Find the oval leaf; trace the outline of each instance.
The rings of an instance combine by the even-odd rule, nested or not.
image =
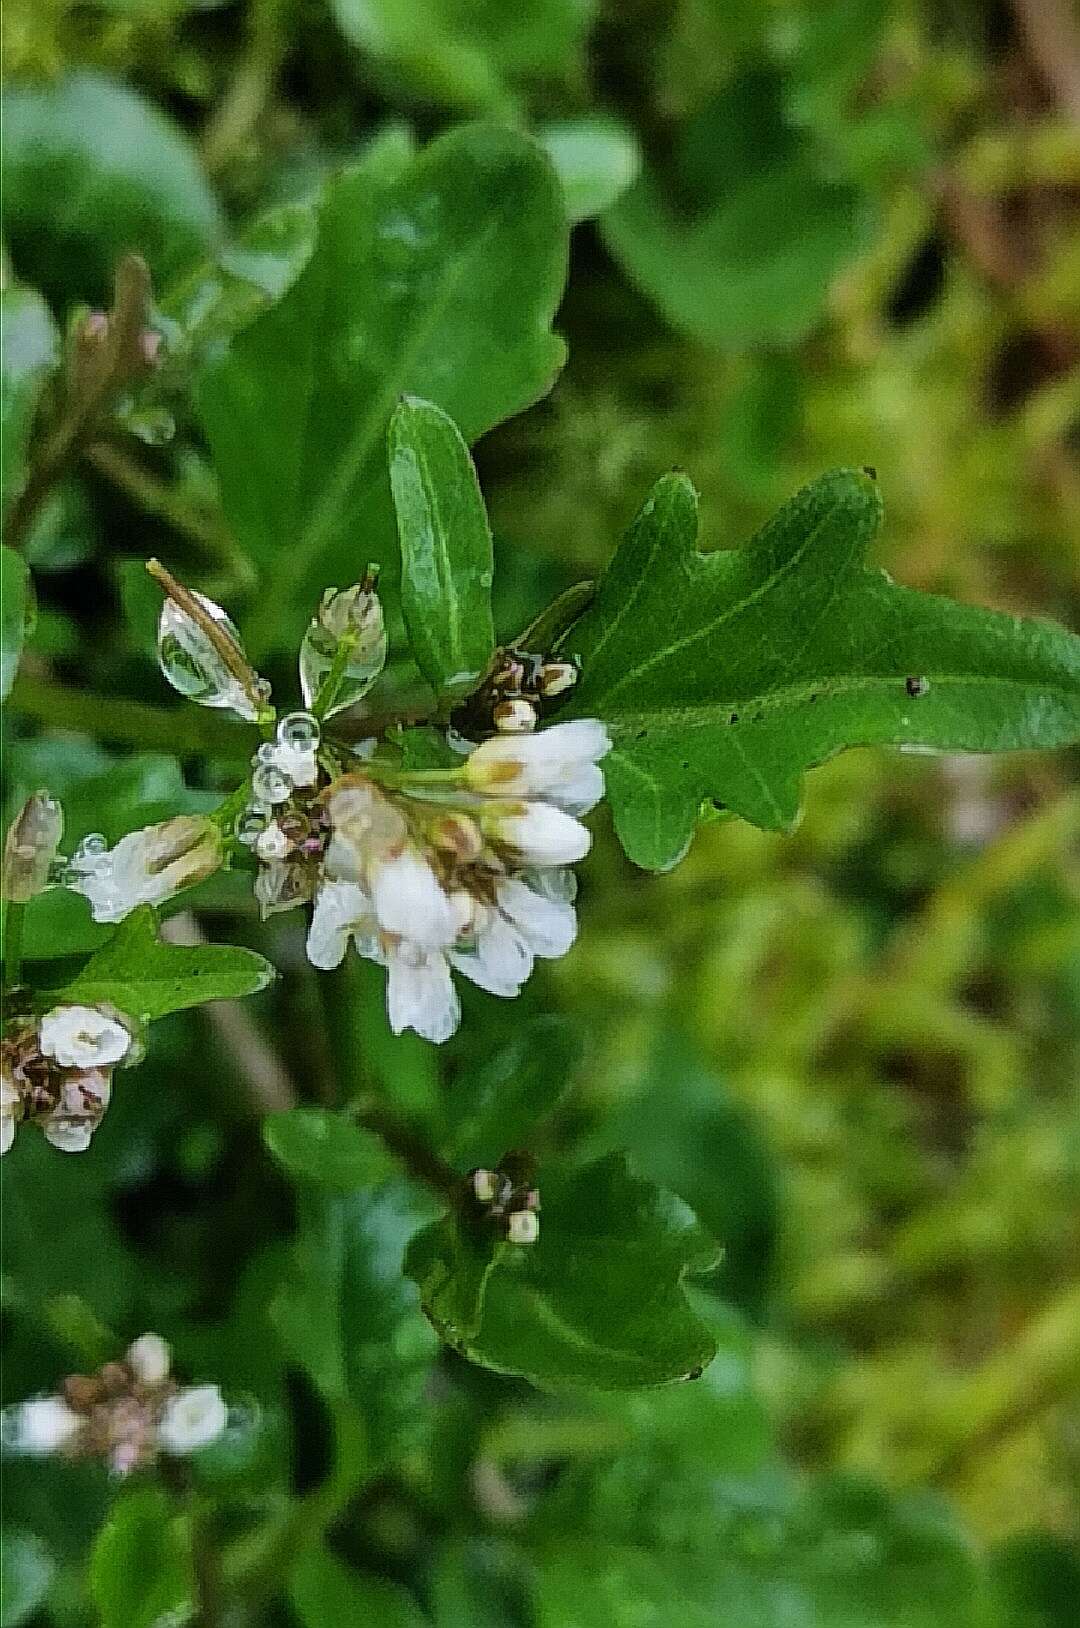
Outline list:
[[[495,648],[491,595],[494,565],[492,537],[476,474],[466,445],[454,422],[436,404],[407,396],[394,411],[388,431],[389,468],[402,558],[402,608],[413,653],[420,668],[440,697],[458,698],[475,686]]]

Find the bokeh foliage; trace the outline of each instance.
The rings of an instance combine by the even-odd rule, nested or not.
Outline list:
[[[220,1380],[260,1418],[249,1441],[207,1459],[185,1514],[66,1465],[8,1464],[3,1623],[146,1624],[190,1595],[189,1522],[251,1622],[549,1628],[666,1625],[1057,1628],[1075,1607],[1080,1476],[1080,1130],[1080,809],[1075,756],[947,759],[857,752],[813,774],[793,836],[716,819],[669,876],[635,871],[605,828],[584,872],[581,943],[511,1008],[477,995],[447,1055],[386,1033],[373,969],[352,965],[318,991],[291,918],[262,928],[228,876],[193,897],[206,936],[259,949],[284,970],[279,984],[238,1011],[165,1019],[83,1161],[23,1138],[5,1165],[5,1397],[28,1395],[154,1326],[192,1373]],[[176,357],[110,440],[56,486],[26,541],[38,611],[7,729],[7,805],[43,782],[65,800],[70,838],[208,806],[227,777],[212,730],[161,718],[144,556],[154,553],[247,617],[275,679],[320,584],[392,547],[392,519],[374,431],[358,440],[370,385],[348,366],[350,332],[370,323],[386,334],[391,391],[437,392],[472,440],[496,537],[498,631],[514,633],[541,598],[600,568],[653,480],[677,464],[700,488],[704,544],[735,545],[807,479],[834,463],[874,465],[888,514],[875,556],[903,584],[1075,624],[1080,603],[1079,46],[1065,5],[894,0],[538,0],[516,8],[454,0],[186,5],[185,0],[10,1],[5,10],[5,242],[14,279],[45,297],[61,330],[75,302],[102,303],[118,252],[147,256]],[[433,1210],[357,1146],[355,1172],[319,1172],[316,1124],[265,1115],[331,1107],[359,1091],[382,1093],[460,1166],[497,1155],[499,1135],[583,1163],[620,1149],[692,1207],[726,1254],[689,1292],[722,1353],[697,1383],[640,1396],[534,1390],[441,1355],[399,1261]],[[503,329],[490,334],[483,188],[444,191],[471,277],[433,330],[408,330],[441,267],[404,259],[386,308],[352,273],[366,261],[343,213],[358,174],[400,213],[402,256],[422,230],[409,201],[451,150],[487,153],[458,123],[479,114],[508,150],[529,130],[558,170],[529,148],[499,209],[515,233]],[[301,359],[257,341],[250,319],[285,300],[323,302],[322,358],[341,362],[309,413]],[[7,290],[4,331],[30,350],[4,452],[28,432],[55,338],[39,300]],[[28,917],[27,953],[53,960],[101,942],[79,899],[51,894]],[[247,428],[276,394],[281,455],[259,466]],[[314,215],[339,250],[334,279],[313,259]],[[575,220],[563,288],[559,214]],[[508,1079],[528,1086],[491,1123]]]

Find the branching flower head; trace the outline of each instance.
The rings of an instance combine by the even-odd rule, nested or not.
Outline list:
[[[37,1124],[50,1144],[64,1152],[86,1151],[111,1099],[113,1067],[137,1060],[140,1051],[131,1027],[113,1011],[97,1006],[72,1003],[55,1005],[38,1020],[14,1019],[0,1042],[2,1077],[0,1084],[0,1153],[6,1153],[13,1143],[17,1124],[21,1121]]]

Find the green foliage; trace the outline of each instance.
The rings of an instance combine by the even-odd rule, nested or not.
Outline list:
[[[10,84],[4,94],[4,232],[27,278],[56,296],[101,298],[108,285],[116,258],[136,244],[155,272],[166,277],[221,236],[222,215],[186,137],[170,119],[121,82],[97,73],[79,70],[46,85]]]
[[[419,1285],[425,1309],[446,1341],[476,1362],[550,1386],[579,1385],[619,1388],[661,1384],[694,1376],[713,1358],[715,1344],[684,1298],[685,1275],[706,1272],[717,1263],[719,1248],[697,1224],[690,1209],[673,1196],[633,1177],[622,1157],[614,1155],[574,1170],[541,1169],[536,1182],[544,1200],[540,1241],[528,1248],[475,1238],[460,1217],[447,1217],[419,1235],[410,1246],[406,1268]]]
[[[341,1114],[314,1108],[296,1108],[282,1111],[268,1117],[263,1123],[263,1139],[269,1151],[293,1178],[343,1192],[376,1184],[390,1173],[391,1167],[381,1142]]]
[[[0,413],[0,487],[4,512],[24,486],[27,448],[43,386],[59,358],[58,335],[45,301],[32,289],[13,286],[0,291]]]
[[[116,1502],[95,1543],[90,1560],[89,1584],[102,1628],[153,1628],[164,1616],[189,1613],[194,1589],[190,1521],[175,1513],[163,1488],[143,1487],[128,1492]]]
[[[147,1021],[212,1000],[242,997],[266,988],[275,975],[272,966],[260,955],[245,949],[211,945],[191,947],[161,943],[157,935],[154,912],[144,905],[128,915],[105,946],[95,952],[69,984],[42,992],[43,1003],[72,1002],[109,1004],[139,1021]]]
[[[32,1617],[48,1593],[55,1567],[46,1545],[32,1533],[11,1528],[5,1529],[0,1547],[0,1623],[5,1628],[18,1628]]]
[[[30,574],[24,559],[6,546],[0,552],[0,629],[3,638],[0,647],[0,696],[6,699],[15,678],[27,632],[33,621],[34,607]]]
[[[325,581],[354,582],[369,559],[389,560],[393,531],[378,519],[386,494],[385,432],[392,409],[403,392],[429,398],[448,413],[469,441],[548,391],[563,361],[563,347],[548,329],[564,276],[566,228],[554,178],[529,142],[498,128],[468,127],[447,134],[417,157],[381,146],[328,186],[320,206],[317,249],[291,292],[203,372],[197,395],[228,517],[268,582],[249,631],[248,650],[256,659],[278,634],[286,590],[305,620]]]
[[[863,560],[880,523],[881,503],[871,477],[843,471],[824,477],[791,500],[744,551],[701,554],[696,550],[696,496],[685,476],[666,477],[648,498],[567,646],[584,667],[573,710],[606,719],[616,742],[605,772],[617,830],[630,856],[640,864],[666,869],[686,851],[699,805],[708,797],[767,829],[790,827],[798,815],[801,771],[845,746],[885,743],[983,751],[1066,744],[1080,736],[1080,640],[1045,624],[977,611],[903,589]]]
[[[491,612],[491,590],[494,568],[492,540],[483,501],[467,447],[452,420],[434,404],[406,396],[392,414],[388,435],[389,473],[397,519],[402,565],[402,610],[415,660],[441,699],[464,696],[476,686],[493,652],[495,640]]]

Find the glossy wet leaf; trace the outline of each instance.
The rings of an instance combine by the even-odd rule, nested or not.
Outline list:
[[[33,289],[12,285],[0,291],[0,467],[0,501],[4,514],[25,484],[27,456],[34,419],[44,384],[58,361],[59,349],[57,329],[44,299]]]
[[[407,396],[392,413],[388,435],[389,469],[402,561],[401,602],[412,651],[419,667],[440,698],[459,698],[477,685],[495,647],[491,594],[494,569],[493,544],[485,507],[468,449],[453,421],[435,404]]]
[[[417,1202],[400,1181],[390,1181],[378,1189],[338,1196],[312,1191],[301,1196],[299,1230],[286,1279],[274,1297],[270,1316],[289,1359],[300,1364],[330,1404],[351,1404],[363,1420],[369,1468],[373,1471],[405,1450],[425,1429],[421,1401],[437,1343],[419,1310],[415,1288],[403,1277],[401,1265],[406,1242],[430,1210]]]
[[[344,1113],[302,1106],[273,1114],[264,1119],[262,1130],[264,1142],[273,1156],[291,1176],[326,1188],[349,1191],[376,1183],[391,1173],[393,1166],[381,1143]]]
[[[157,276],[168,276],[205,251],[222,233],[222,216],[187,137],[174,122],[126,84],[93,70],[79,68],[52,81],[10,82],[4,93],[4,230],[19,272],[52,295],[92,300],[104,296],[119,255],[137,248]]]
[[[535,146],[514,132],[467,125],[439,138],[416,157],[379,148],[328,186],[320,210],[316,251],[288,296],[236,339],[225,356],[201,376],[199,405],[232,528],[267,578],[246,630],[253,660],[276,640],[284,619],[305,623],[326,584],[354,582],[370,560],[393,561],[397,551],[385,464],[385,433],[392,409],[405,392],[432,400],[451,416],[468,442],[546,393],[561,366],[565,348],[549,329],[565,275],[566,225],[555,176]]]
[[[682,129],[669,173],[648,169],[602,218],[606,243],[631,278],[675,326],[706,342],[732,347],[793,342],[803,337],[822,315],[833,278],[868,241],[871,222],[869,200],[861,190],[831,173],[807,135],[789,122],[783,107],[783,80],[773,73],[753,72],[738,76]]]
[[[463,1224],[448,1216],[416,1237],[405,1262],[443,1339],[474,1362],[551,1386],[588,1385],[609,1390],[662,1384],[688,1376],[706,1365],[716,1351],[713,1336],[690,1308],[683,1290],[684,1277],[714,1267],[720,1251],[680,1199],[631,1175],[623,1156],[613,1155],[576,1169],[541,1169],[537,1180],[542,1204],[539,1240],[531,1246],[496,1245],[487,1271],[485,1250]]]
[[[165,1489],[151,1484],[131,1489],[117,1499],[94,1544],[89,1563],[89,1589],[98,1613],[99,1628],[159,1628],[163,1620],[185,1620],[193,1602],[194,1584],[189,1517],[179,1514]]]
[[[656,485],[599,585],[596,599],[565,643],[584,665],[572,711],[606,720],[616,743],[603,768],[617,830],[632,860],[661,869],[677,861],[690,839],[698,807],[708,797],[764,828],[790,828],[798,815],[801,772],[844,747],[870,744],[919,745],[947,750],[994,751],[1064,745],[1080,737],[1080,639],[1053,624],[986,611],[903,588],[864,562],[867,549],[879,529],[882,507],[876,486],[867,474],[838,470],[801,491],[744,549],[701,554],[696,548],[697,506],[693,486],[681,475],[666,476]]]
[[[12,549],[5,546],[0,551],[0,698],[6,699],[14,682],[25,639],[33,618],[33,588],[26,561]]]
[[[265,988],[276,976],[274,969],[262,956],[244,948],[220,945],[180,946],[160,941],[153,909],[142,905],[121,923],[107,944],[94,953],[72,982],[62,988],[43,992],[42,1002],[109,1003],[133,1018],[146,1021],[211,1000],[247,996]]]
[[[582,1051],[581,1035],[564,1017],[544,1014],[522,1022],[513,1037],[478,1066],[468,1069],[444,1098],[444,1128],[439,1139],[447,1157],[462,1171],[479,1165],[494,1166],[508,1151],[531,1148],[568,1088]]]

